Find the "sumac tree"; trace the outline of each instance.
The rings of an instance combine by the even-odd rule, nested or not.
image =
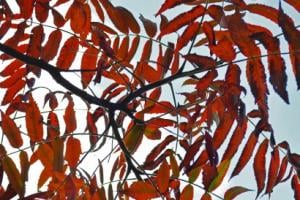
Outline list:
[[[225,177],[238,179],[247,164],[252,166],[255,178],[248,180],[256,182],[257,188],[253,198],[271,194],[281,182],[290,181],[295,199],[300,199],[300,185],[299,180],[300,156],[292,152],[288,142],[276,140],[276,132],[269,121],[268,93],[275,93],[288,105],[286,67],[292,67],[298,88],[300,88],[300,33],[296,25],[296,18],[288,14],[287,10],[300,11],[299,0],[271,1],[267,4],[245,0],[164,0],[155,15],[156,19],[136,14],[107,0],[0,0],[1,95],[1,126],[0,199],[9,199],[17,196],[22,199],[125,199],[129,197],[137,199],[209,199],[216,198],[228,200],[250,190],[242,185],[227,188],[225,194],[216,194],[214,190],[228,183]],[[255,106],[248,106],[243,99],[244,95],[253,97]],[[253,15],[260,20],[250,20]],[[284,60],[282,54],[289,54]]]

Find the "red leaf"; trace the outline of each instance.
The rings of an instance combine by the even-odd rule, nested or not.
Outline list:
[[[216,70],[212,70],[208,72],[197,82],[196,88],[199,92],[203,92],[207,90],[210,85],[211,85],[213,81],[217,76],[217,72]]]
[[[123,7],[119,6],[114,8],[117,10],[114,12],[119,12],[119,13],[122,18],[126,23],[129,28],[133,33],[138,34],[140,31],[140,27],[138,23],[133,15],[130,11]]]
[[[248,162],[253,153],[253,151],[256,145],[257,141],[257,137],[255,132],[252,132],[248,139],[248,140],[242,152],[237,164],[234,169],[234,170],[231,175],[231,178],[239,174]]]
[[[174,121],[169,119],[159,118],[154,118],[147,121],[147,126],[160,128],[161,127],[173,126],[174,125]]]
[[[180,168],[185,167],[183,168],[188,168],[190,166],[190,162],[194,159],[197,153],[202,145],[202,144],[204,137],[201,137],[201,138],[194,142],[187,150],[183,160],[182,161],[180,165]]]
[[[72,137],[69,137],[66,144],[66,151],[65,158],[68,163],[71,169],[76,167],[80,157],[81,151],[81,145],[80,140],[77,139]]]
[[[26,73],[27,73],[27,69],[25,68],[20,68],[18,69],[8,78],[0,82],[0,88],[9,88],[13,86],[17,81],[23,79],[21,78],[25,77]]]
[[[291,184],[292,188],[294,191],[294,196],[295,200],[299,200],[300,198],[300,185],[298,176],[296,174],[294,175],[293,176],[291,180]]]
[[[229,189],[225,192],[224,199],[225,200],[231,200],[235,198],[237,196],[245,192],[252,191],[248,189],[240,186],[236,186],[234,187],[233,187]]]
[[[74,109],[74,103],[72,99],[69,99],[69,102],[66,108],[65,113],[63,117],[64,117],[65,125],[66,123],[66,128],[65,133],[67,133],[67,134],[72,132],[77,129],[76,117]]]
[[[43,48],[42,47],[41,58],[46,62],[47,62],[53,59],[57,54],[60,44],[62,38],[62,34],[60,30],[55,30],[50,34],[47,42]]]
[[[216,150],[222,145],[224,141],[227,137],[233,124],[235,118],[235,114],[232,114],[234,113],[227,111],[229,112],[225,112],[223,118],[221,118],[221,120],[213,136],[212,140],[214,149]]]
[[[266,171],[265,167],[266,159],[266,155],[269,143],[268,144],[268,139],[265,139],[261,144],[258,149],[254,158],[254,161],[253,166],[256,180],[257,184],[257,194],[256,199],[262,191],[265,186]]]
[[[159,10],[155,15],[156,17],[165,11],[178,5],[182,3],[184,1],[180,0],[165,0],[165,1],[161,6]]]
[[[248,4],[246,7],[247,10],[251,12],[262,16],[272,21],[277,24],[278,22],[278,10],[272,7],[266,5],[260,4]]]
[[[95,0],[91,0],[91,2],[95,8],[97,14],[99,18],[102,22],[104,22],[104,18],[105,19],[103,11],[100,5],[99,1]]]
[[[86,88],[92,80],[93,77],[96,71],[96,66],[98,57],[98,51],[97,49],[93,47],[89,47],[84,53],[81,62],[81,72],[82,82],[83,88]]]
[[[227,159],[231,159],[234,156],[238,149],[243,139],[247,129],[247,124],[248,120],[247,118],[243,118],[238,124],[234,131],[232,136],[228,144],[227,149],[226,148],[224,155],[223,153],[222,161]]]
[[[129,37],[127,36],[125,37],[124,37],[119,48],[118,47],[117,51],[114,52],[116,52],[116,56],[120,61],[124,61],[126,59],[129,47]]]
[[[47,123],[47,140],[51,140],[55,138],[60,135],[59,123],[57,115],[53,112],[51,111],[48,116]]]
[[[300,2],[297,0],[283,0],[292,6],[299,12],[300,12]]]
[[[16,191],[22,199],[23,195],[24,197],[25,189],[25,184],[21,177],[20,173],[17,168],[15,164],[11,158],[7,156],[3,158],[1,164],[2,162],[3,169],[7,176],[9,182],[12,186],[15,192]]]
[[[207,10],[207,11],[210,16],[211,17],[222,26],[226,26],[227,25],[222,23],[225,23],[224,16],[226,16],[224,12],[222,7],[218,5],[210,5]]]
[[[186,25],[201,16],[204,15],[205,11],[205,9],[202,5],[198,5],[191,10],[187,12],[180,14],[177,16],[172,20],[162,29],[160,34],[158,37],[160,38],[165,35],[176,31],[185,25]]]
[[[143,25],[148,36],[152,38],[156,35],[157,30],[157,26],[156,23],[155,23],[148,19],[144,17],[142,16],[144,15],[140,15],[139,19],[142,21]]]
[[[210,57],[198,55],[196,54],[188,54],[183,57],[192,63],[196,64],[200,69],[206,70],[215,68],[216,64],[216,61]]]
[[[58,68],[64,70],[68,70],[72,64],[76,56],[79,46],[79,42],[77,38],[73,36],[66,40],[60,51],[56,64]]]
[[[161,165],[157,173],[157,184],[158,188],[161,193],[165,193],[167,190],[169,185],[170,171],[170,167],[166,161],[164,161]]]
[[[275,147],[272,153],[271,159],[269,167],[268,179],[266,188],[266,192],[265,193],[270,195],[274,186],[275,186],[278,173],[280,162],[280,157],[278,147],[279,146]]]
[[[175,140],[176,140],[176,137],[169,135],[164,139],[164,140],[151,150],[151,151],[147,156],[145,160],[145,163],[151,162],[153,160],[166,148],[166,146]]]
[[[26,109],[26,114],[25,118],[26,122],[26,126],[29,138],[30,138],[30,141],[34,142],[38,142],[42,140],[43,138],[43,129],[42,118],[41,113],[36,103],[31,95],[29,97],[29,101],[28,105]]]
[[[224,37],[215,45],[214,46],[210,46],[210,50],[217,56],[221,59],[226,62],[230,62],[234,60],[236,56],[236,53],[232,45],[232,43],[228,38]]]
[[[43,26],[39,25],[39,26],[34,27],[31,32],[28,49],[27,52],[28,55],[33,57],[38,58],[41,56],[42,44],[42,43],[44,39],[44,31]]]
[[[212,25],[208,22],[203,22],[202,27],[203,31],[205,34],[208,40],[209,45],[215,45],[215,36],[214,31]]]
[[[16,94],[22,89],[23,89],[26,83],[24,80],[20,79],[14,84],[14,85],[7,89],[7,90],[2,101],[1,105],[5,105],[12,101]]]
[[[124,190],[123,193],[129,196],[138,200],[152,199],[160,196],[160,195],[156,190],[152,184],[148,182],[138,181],[134,182],[130,185],[130,188]]]
[[[194,38],[197,33],[199,29],[199,25],[200,26],[198,22],[194,22],[190,24],[189,24],[180,37],[178,37],[176,45],[175,51],[178,51],[184,47],[188,42]]]
[[[54,24],[58,27],[60,27],[64,25],[66,21],[65,20],[63,16],[56,10],[53,8],[51,10],[52,12]]]
[[[133,38],[130,49],[128,51],[126,59],[127,62],[130,62],[134,56],[139,46],[140,38],[141,37],[137,36]]]
[[[9,142],[12,147],[17,148],[21,147],[23,144],[23,142],[20,131],[16,124],[15,124],[14,120],[12,120],[9,116],[5,114],[1,111],[1,115],[2,119],[1,125],[3,133],[5,134]]]
[[[36,0],[18,0],[17,2],[19,6],[20,10],[20,12],[23,18],[28,19],[32,17],[33,9],[35,1]]]
[[[210,194],[206,192],[206,193],[203,194],[200,200],[212,200],[211,195]]]
[[[16,70],[23,66],[25,64],[21,61],[16,59],[14,60],[3,69],[0,73],[1,76],[3,77],[12,75],[14,72]]]
[[[286,156],[282,159],[279,171],[277,176],[275,185],[276,185],[282,181],[284,176],[285,175],[288,163],[288,157]]]
[[[236,12],[234,15],[228,16],[227,15],[228,27],[232,41],[238,46],[241,51],[245,56],[250,57],[260,56],[260,50],[255,43],[249,36],[250,36],[250,32],[247,27],[246,23],[244,22],[240,13]]]
[[[46,21],[48,17],[49,11],[49,2],[41,2],[37,1],[34,6],[35,8],[35,14],[38,21],[42,23]]]
[[[300,52],[300,32],[295,26],[292,20],[289,16],[284,13],[280,4],[279,11],[279,17],[278,15],[279,26],[281,27],[283,34],[289,45],[290,51],[290,57],[293,68],[294,74],[295,74],[297,83],[298,89],[300,89],[300,67],[299,69],[300,61],[300,54],[295,52]]]
[[[192,185],[189,184],[185,186],[180,195],[180,200],[193,200],[194,193],[194,189]]]
[[[52,148],[47,143],[43,143],[39,145],[37,150],[33,153],[30,159],[30,164],[32,164],[39,159],[44,166],[45,168],[45,170],[51,170],[53,169],[53,165],[54,155]]]

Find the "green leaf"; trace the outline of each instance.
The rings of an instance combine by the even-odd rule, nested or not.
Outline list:
[[[228,159],[230,160],[225,160],[221,162],[217,169],[218,173],[218,174],[211,183],[208,188],[209,193],[210,192],[217,188],[222,182],[227,172],[230,165],[230,161],[232,160]]]

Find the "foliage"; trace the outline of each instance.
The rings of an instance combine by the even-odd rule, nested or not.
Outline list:
[[[201,194],[201,199],[231,199],[250,190],[242,186],[233,186],[220,196],[215,193],[216,189],[227,184],[225,177],[234,177],[241,174],[253,155],[253,169],[257,186],[257,196],[270,195],[275,187],[282,182],[289,180],[296,199],[299,199],[300,187],[299,178],[300,166],[299,155],[292,153],[287,142],[275,142],[275,134],[269,121],[268,96],[271,86],[281,99],[288,104],[286,62],[291,62],[298,88],[300,87],[300,32],[284,8],[289,6],[299,12],[300,6],[298,0],[285,0],[273,7],[244,0],[165,0],[156,14],[160,24],[142,15],[138,18],[130,11],[107,0],[1,0],[0,28],[1,74],[0,86],[4,94],[1,104],[1,124],[2,132],[0,178],[8,180],[7,186],[3,181],[0,192],[1,199],[10,199],[17,195],[25,199],[43,198],[60,199],[98,199],[127,198],[144,199],[159,198],[188,200]],[[242,97],[251,91],[256,107],[246,106]],[[93,163],[94,171],[87,170],[87,157],[92,154],[100,159]],[[275,36],[274,30],[260,23],[265,19],[283,32]],[[45,87],[40,85],[45,73],[52,78]],[[25,185],[36,185],[38,190],[30,195]],[[182,11],[174,17],[167,17],[169,12],[178,8]],[[262,17],[254,23],[247,17],[253,15]],[[40,171],[32,172],[33,165],[41,164]],[[282,52],[282,44],[288,44],[289,52]],[[29,176],[33,172],[38,178],[36,184]],[[283,59],[282,54],[289,54],[290,59]],[[80,124],[84,124],[85,130],[80,132]],[[75,78],[70,78],[69,74],[76,74]]]

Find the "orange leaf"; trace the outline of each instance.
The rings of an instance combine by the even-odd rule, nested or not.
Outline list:
[[[265,165],[266,161],[265,159],[269,143],[268,144],[268,139],[265,139],[261,144],[258,149],[255,156],[253,166],[256,180],[257,184],[257,194],[256,199],[262,191],[265,185],[266,172]]]
[[[66,144],[66,151],[65,158],[67,161],[70,167],[71,168],[75,168],[79,160],[81,152],[81,145],[80,140],[77,139],[72,137],[69,137]]]
[[[189,24],[182,34],[177,40],[175,51],[178,51],[185,46],[188,42],[194,38],[197,33],[199,29],[199,24],[198,22],[194,22],[190,24]]]
[[[200,92],[206,91],[210,85],[211,85],[213,81],[217,76],[217,72],[216,70],[212,70],[208,72],[200,79],[199,80],[196,85],[196,89]]]
[[[281,27],[283,34],[289,45],[290,53],[290,57],[293,68],[294,74],[295,74],[297,83],[298,89],[300,89],[300,67],[299,69],[300,61],[300,54],[295,52],[300,52],[300,32],[295,26],[292,20],[289,16],[284,13],[280,4],[279,11],[279,17],[278,15],[279,26]]]
[[[210,192],[214,190],[221,185],[222,182],[229,168],[230,164],[230,160],[223,160],[219,165],[217,168],[217,172],[218,172],[217,176],[213,179],[208,188],[209,193]]]
[[[66,128],[65,133],[68,133],[66,134],[73,132],[75,129],[76,131],[77,126],[76,119],[76,115],[74,109],[74,103],[72,99],[69,99],[69,102],[66,108],[65,113],[63,117],[64,117],[65,125],[66,123]]]
[[[2,159],[2,165],[3,169],[7,176],[9,182],[12,186],[14,190],[18,193],[21,198],[24,196],[25,190],[25,185],[23,180],[22,179],[21,175],[12,159],[10,157],[6,156]]]
[[[48,115],[47,124],[47,140],[51,140],[60,135],[60,132],[58,119],[57,115],[55,113],[51,111]]]
[[[160,195],[156,190],[152,184],[148,182],[138,181],[136,181],[131,184],[129,188],[124,190],[123,193],[129,196],[138,200],[152,199],[160,196]]]
[[[23,144],[23,142],[20,131],[16,124],[15,124],[14,120],[12,120],[9,116],[5,114],[1,111],[2,122],[1,125],[3,133],[5,134],[9,142],[12,147],[17,148],[21,147]]]
[[[42,47],[41,58],[46,62],[47,62],[53,59],[57,54],[60,44],[62,38],[62,34],[60,30],[55,30],[50,34],[47,42],[43,48]]]
[[[293,176],[291,180],[291,184],[292,188],[294,191],[294,197],[296,200],[300,199],[300,187],[299,178],[296,174],[294,175]]]
[[[202,196],[200,200],[212,200],[211,195],[209,193],[205,192]]]
[[[277,176],[275,185],[276,185],[282,181],[284,176],[285,175],[288,164],[288,157],[286,156],[282,159],[279,171]]]
[[[148,19],[143,17],[143,15],[140,15],[139,19],[142,21],[143,25],[148,36],[152,38],[156,35],[157,30],[157,26],[156,23],[155,23]]]
[[[202,27],[203,31],[205,34],[207,38],[209,45],[215,45],[215,36],[214,32],[213,27],[210,23],[205,21],[204,23],[203,21]]]
[[[185,186],[180,195],[180,200],[193,200],[194,193],[194,189],[192,185],[189,184]]]
[[[238,124],[234,131],[232,136],[231,137],[230,142],[228,143],[227,150],[226,148],[224,155],[223,153],[222,161],[227,159],[231,159],[234,156],[238,149],[243,139],[247,129],[247,124],[248,120],[247,118],[243,118]]]
[[[39,159],[46,169],[47,168],[48,170],[52,170],[53,168],[54,154],[52,149],[49,144],[44,143],[42,144],[40,144],[38,148],[31,157],[30,162],[31,164],[36,161],[35,160],[36,158]]]
[[[166,161],[164,161],[161,165],[157,173],[157,184],[158,188],[161,193],[165,193],[167,190],[169,185],[170,171],[170,167]]]
[[[234,169],[231,175],[231,178],[237,175],[238,175],[248,162],[253,153],[253,151],[256,145],[257,141],[257,137],[255,133],[256,132],[252,132],[248,139],[247,143],[246,143],[244,148],[241,154],[237,164]]]
[[[240,186],[236,186],[231,188],[230,188],[226,191],[224,196],[224,200],[231,200],[235,198],[237,196],[245,192],[252,191],[248,189]]]
[[[204,15],[205,11],[205,9],[202,5],[198,5],[191,10],[187,12],[180,14],[177,16],[166,25],[161,31],[161,32],[158,37],[160,38],[165,35],[176,31],[185,25],[196,19],[201,16]]]
[[[273,188],[275,185],[279,169],[280,161],[280,157],[278,147],[279,146],[275,147],[272,153],[271,158],[270,164],[269,167],[268,179],[266,188],[266,192],[265,193],[270,195],[270,192],[271,194]]]
[[[88,86],[92,79],[95,73],[98,56],[98,51],[97,49],[93,47],[89,47],[84,53],[82,57],[81,64],[81,72],[82,82],[83,88],[86,88]]]
[[[260,4],[248,4],[246,7],[247,10],[251,12],[262,16],[272,21],[277,24],[278,24],[278,10],[272,7],[266,5]]]
[[[42,140],[43,138],[43,129],[42,118],[41,113],[36,103],[31,95],[29,97],[29,101],[28,105],[26,109],[26,114],[25,118],[26,122],[26,126],[28,134],[29,137],[32,142],[38,142]]]

